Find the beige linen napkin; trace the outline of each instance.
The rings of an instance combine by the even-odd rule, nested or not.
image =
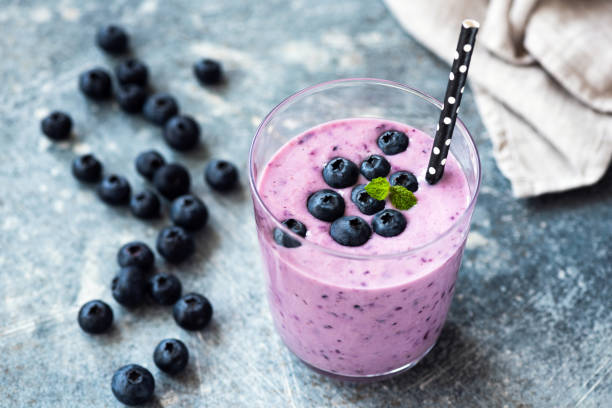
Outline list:
[[[470,79],[475,89],[476,101],[493,142],[494,154],[500,169],[511,182],[515,197],[524,197],[565,190],[594,183],[604,174],[612,158],[612,37],[612,1],[608,0],[398,0],[384,0],[405,29],[444,60],[452,62],[461,22],[465,17],[480,20],[481,27],[470,69]]]

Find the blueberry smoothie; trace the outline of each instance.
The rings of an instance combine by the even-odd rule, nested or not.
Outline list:
[[[286,345],[303,361],[318,369],[348,377],[378,376],[397,372],[413,365],[433,347],[444,323],[451,301],[469,224],[470,188],[461,167],[452,154],[448,156],[443,179],[432,187],[424,179],[432,142],[431,136],[405,124],[372,118],[356,118],[328,122],[297,135],[278,150],[262,171],[257,189],[265,207],[294,234],[283,231],[265,219],[263,205],[255,203],[255,215],[265,264],[270,308],[277,329]],[[388,180],[391,186],[402,186],[416,197],[417,204],[406,210],[399,210],[388,200],[375,200],[363,187],[378,177]]]

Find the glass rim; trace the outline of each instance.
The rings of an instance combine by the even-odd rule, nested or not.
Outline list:
[[[254,152],[256,144],[264,128],[280,109],[290,104],[294,101],[319,89],[324,89],[343,84],[368,84],[379,85],[399,89],[435,106],[439,109],[443,109],[443,103],[429,95],[403,84],[393,81],[375,78],[343,78],[320,83],[306,87],[285,98],[266,115],[257,129],[249,150],[249,183],[254,199],[264,210],[266,214],[273,222],[275,227],[287,233],[303,245],[342,258],[373,260],[405,257],[423,250],[431,246],[447,236],[471,214],[476,202],[482,181],[481,162],[479,152],[472,135],[459,117],[456,118],[456,125],[467,140],[470,148],[475,152],[476,158],[477,181],[468,205],[461,215],[445,230],[429,241],[417,247],[411,248],[405,251],[371,255],[365,254],[355,254],[339,250],[331,249],[306,239],[292,232],[272,213],[260,195],[254,173]]]

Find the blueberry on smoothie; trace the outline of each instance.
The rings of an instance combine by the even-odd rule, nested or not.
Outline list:
[[[112,205],[118,205],[127,204],[129,201],[131,193],[131,188],[129,182],[123,176],[112,174],[103,179],[97,186],[97,193],[100,199],[106,203]]]
[[[336,191],[328,189],[322,189],[310,195],[307,201],[307,208],[310,214],[319,220],[331,222],[342,216],[345,210],[345,203],[343,198]]]
[[[359,170],[356,164],[346,158],[338,157],[334,157],[326,164],[323,170],[323,178],[328,185],[335,188],[345,188],[354,185],[357,181],[359,174]]]
[[[112,90],[112,83],[111,78],[107,71],[101,68],[94,68],[80,74],[79,79],[79,88],[84,95],[95,100],[102,100],[111,96]]]
[[[132,406],[142,404],[150,400],[153,396],[155,385],[154,378],[148,369],[135,364],[129,364],[118,369],[112,377],[111,386],[112,391],[116,398],[123,404]]]
[[[69,138],[72,128],[72,118],[67,114],[60,111],[53,111],[41,121],[41,131],[51,140],[64,140]]]
[[[403,232],[407,224],[407,220],[401,212],[391,209],[385,209],[374,216],[372,220],[372,224],[374,232],[384,237],[391,237],[396,236]]]
[[[112,295],[117,302],[123,306],[131,308],[139,305],[144,301],[146,292],[146,282],[144,273],[140,268],[132,266],[121,268],[117,275],[112,279],[111,286]]]
[[[369,195],[365,190],[365,184],[361,184],[356,186],[352,190],[351,195],[351,199],[361,212],[366,215],[371,215],[376,213],[384,209],[385,205],[385,200],[378,200]]]
[[[113,312],[110,306],[101,300],[93,300],[84,304],[78,312],[78,323],[82,330],[91,334],[97,334],[102,333],[108,330],[112,324],[113,320]]]
[[[116,67],[115,72],[118,81],[121,85],[134,84],[144,86],[147,84],[148,76],[148,68],[143,62],[137,59],[132,58],[123,62]]]
[[[279,228],[275,228],[273,233],[274,239],[277,244],[287,248],[295,248],[301,246],[299,242],[287,234]],[[281,223],[294,233],[302,237],[306,237],[307,230],[306,226],[301,222],[295,219],[286,219]]]
[[[371,180],[375,178],[382,177],[386,177],[389,173],[391,168],[390,164],[387,159],[382,156],[378,155],[371,155],[361,163],[360,169],[361,173],[366,179]]]
[[[331,237],[338,243],[345,246],[359,246],[367,242],[371,235],[371,229],[367,222],[358,216],[344,216],[334,221],[331,226],[330,231]]]
[[[119,54],[126,51],[128,43],[128,35],[122,27],[110,24],[100,28],[96,34],[96,44],[105,51],[112,54]]]
[[[395,130],[389,130],[382,133],[378,138],[377,142],[379,147],[385,154],[390,155],[394,155],[402,152],[406,150],[409,144],[409,140],[405,133]]]
[[[142,242],[134,241],[135,242],[130,242],[122,246],[118,252],[117,259],[119,266],[124,267],[132,266],[140,268],[143,272],[147,272],[153,267],[155,258],[153,253],[149,246]]]
[[[74,159],[72,163],[72,172],[75,178],[83,182],[98,182],[102,175],[102,171],[103,167],[101,162],[92,154],[85,154]]]
[[[399,171],[392,174],[389,179],[391,186],[402,186],[411,191],[415,193],[418,189],[418,182],[416,176],[412,173],[408,171]]]

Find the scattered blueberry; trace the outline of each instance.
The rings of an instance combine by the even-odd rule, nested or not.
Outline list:
[[[295,248],[301,246],[299,242],[288,234],[278,228],[275,228],[273,233],[274,239],[277,244],[287,248]],[[306,226],[301,222],[295,219],[290,218],[283,221],[282,224],[288,228],[292,232],[302,237],[306,237],[307,230]]]
[[[101,68],[94,68],[80,74],[79,79],[79,89],[88,97],[95,100],[102,100],[111,96],[112,90],[112,85],[111,78],[107,71]]]
[[[332,223],[330,230],[331,237],[338,243],[345,246],[359,246],[367,242],[371,235],[371,229],[367,222],[358,216],[345,216],[340,218],[339,218]]]
[[[154,393],[155,383],[153,376],[146,368],[135,364],[129,364],[118,369],[113,375],[111,383],[111,388],[114,395],[121,403],[132,406],[142,404],[152,399]]]
[[[120,85],[134,84],[139,85],[144,87],[147,83],[148,79],[148,68],[143,62],[137,59],[131,58],[122,62],[116,67],[115,72],[118,81]]]
[[[72,120],[68,114],[60,111],[53,111],[41,121],[41,130],[49,139],[56,140],[64,140],[69,138],[72,128]]]
[[[107,52],[114,54],[119,54],[126,51],[128,43],[128,36],[124,29],[116,25],[111,24],[100,28],[97,32],[96,39],[98,46]]]
[[[351,195],[351,199],[361,212],[366,215],[371,215],[376,213],[384,209],[385,205],[385,200],[378,200],[372,197],[367,193],[365,189],[365,185],[361,184],[356,186],[352,190]]]
[[[130,207],[132,214],[141,219],[150,219],[157,218],[160,214],[160,210],[161,204],[157,194],[149,190],[145,190],[137,194],[133,195],[130,201]]]
[[[146,100],[143,111],[145,118],[154,124],[162,127],[170,118],[178,114],[179,110],[178,105],[174,97],[166,93],[158,93],[151,96]]]
[[[149,292],[153,300],[160,305],[172,305],[181,297],[182,287],[180,280],[176,276],[162,272],[151,277],[149,281]]]
[[[238,172],[236,167],[230,162],[222,160],[212,160],[207,164],[205,171],[205,179],[210,187],[218,191],[225,191],[233,189],[237,182],[238,178]]]
[[[321,220],[330,222],[335,220],[343,215],[345,210],[345,203],[343,198],[336,191],[328,189],[322,189],[310,195],[307,201],[307,208],[310,214],[316,218]]]
[[[359,170],[356,164],[346,158],[336,157],[330,160],[325,166],[323,170],[323,178],[328,185],[335,188],[345,188],[354,185],[357,181],[359,174]]]
[[[190,175],[185,167],[176,163],[172,163],[161,166],[154,174],[153,182],[156,188],[162,195],[168,199],[172,199],[188,193],[190,189]]]
[[[206,297],[196,293],[190,293],[185,295],[175,303],[173,310],[173,315],[176,322],[179,326],[187,330],[200,330],[207,326],[211,319],[213,312],[212,306]]]
[[[208,85],[212,85],[220,83],[222,80],[223,75],[222,68],[220,63],[214,60],[210,59],[202,59],[197,62],[194,66],[194,72],[198,80],[203,84]]]
[[[110,306],[101,300],[93,300],[84,304],[80,309],[78,315],[78,323],[82,330],[91,334],[97,334],[105,332],[111,327],[113,320],[113,312]]]
[[[102,175],[102,171],[103,167],[101,163],[94,155],[90,154],[85,154],[74,159],[72,163],[72,172],[75,178],[81,181],[86,182],[98,182]]]
[[[143,270],[134,266],[130,266],[126,267],[122,267],[115,277],[112,279],[111,286],[112,295],[118,303],[126,307],[134,307],[140,305],[145,299],[147,284]]]
[[[188,362],[189,354],[187,347],[183,342],[177,339],[165,339],[158,344],[154,351],[153,358],[155,363],[159,369],[169,374],[177,374],[185,368]]]
[[[122,176],[111,174],[103,179],[97,187],[97,193],[101,200],[111,205],[119,205],[126,204],[129,202],[131,191],[130,183]]]
[[[418,189],[418,182],[416,176],[412,173],[408,171],[399,171],[392,174],[389,179],[391,185],[393,186],[400,185],[413,192],[416,192]]]
[[[382,133],[378,138],[377,142],[379,147],[384,153],[388,155],[392,155],[400,153],[406,150],[409,144],[409,140],[405,133],[395,130],[389,130]]]
[[[195,250],[195,244],[193,239],[183,228],[176,226],[171,226],[163,229],[160,232],[157,239],[156,246],[158,253],[164,257],[168,261],[174,263],[178,263],[189,257]]]
[[[360,169],[361,173],[366,179],[371,180],[375,178],[382,177],[386,177],[389,173],[391,168],[390,164],[387,159],[382,156],[378,155],[371,155],[361,163]]]
[[[152,180],[155,173],[158,169],[165,165],[165,160],[162,155],[158,152],[154,150],[151,150],[140,153],[137,157],[136,160],[136,168],[139,173],[148,180]]]
[[[168,145],[173,148],[180,151],[186,151],[195,147],[198,143],[200,135],[200,129],[198,124],[192,117],[185,115],[178,115],[171,118],[165,125],[163,136]]]
[[[147,93],[145,88],[141,86],[133,84],[128,84],[118,89],[116,97],[119,105],[122,110],[127,113],[137,113],[141,112],[146,99],[147,99]]]
[[[154,264],[154,254],[147,244],[142,242],[134,241],[123,245],[118,252],[117,259],[119,266],[124,267],[132,266],[139,268],[144,272],[150,271]]]
[[[391,237],[396,236],[403,232],[407,224],[407,220],[401,212],[391,209],[385,209],[374,216],[372,220],[372,224],[374,232],[384,237]]]
[[[172,203],[170,210],[170,217],[175,224],[188,230],[197,230],[202,228],[206,224],[208,217],[208,210],[204,203],[196,196],[191,194],[187,194],[176,198]]]

